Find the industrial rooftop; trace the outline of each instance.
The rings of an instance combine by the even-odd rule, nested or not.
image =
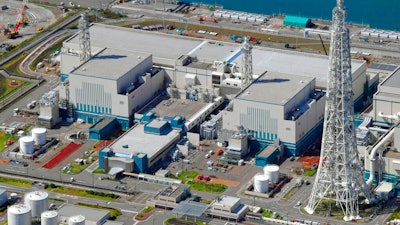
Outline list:
[[[150,158],[166,145],[167,147],[172,140],[179,138],[180,134],[178,130],[171,130],[168,134],[164,135],[156,135],[152,134],[144,133],[144,125],[138,123],[138,125],[127,131],[121,138],[114,142],[109,146],[116,153],[121,154],[127,154],[129,155],[137,153],[146,153],[149,159]],[[157,141],[153,141],[156,137]]]
[[[90,27],[90,37],[91,46],[113,48],[117,50],[129,50],[133,51],[151,53],[154,58],[169,59],[177,59],[183,54],[187,54],[203,41],[200,39],[195,39],[178,36],[142,31],[138,31],[133,29],[107,25],[97,24],[92,24]],[[65,42],[67,43],[71,43],[77,46],[79,45],[79,36],[78,33]]]
[[[196,56],[200,62],[210,63],[214,60],[226,61],[235,63],[240,67],[242,62],[241,57],[241,45],[236,43],[222,42],[174,35],[170,35],[157,32],[138,30],[100,24],[93,24],[90,26],[91,40],[91,46],[112,48],[118,51],[127,49],[131,51],[139,52],[143,52],[153,55],[153,63],[159,63],[173,67],[176,61],[180,56],[188,54],[192,56]],[[260,75],[267,71],[278,71],[284,73],[299,75],[317,77],[317,83],[323,82],[325,88],[328,72],[328,57],[315,54],[304,53],[293,51],[253,46],[253,70],[255,75]],[[76,34],[65,42],[64,46],[77,49],[79,44],[79,36]],[[359,69],[365,62],[357,60],[352,60],[352,71]]]
[[[235,205],[236,203],[240,201],[240,198],[229,196],[221,196],[220,198],[216,200],[215,204],[220,204],[224,206],[227,206],[231,207]]]
[[[295,96],[297,93],[308,85],[315,79],[315,78],[274,72],[268,72],[261,76],[239,94],[236,99],[267,103],[279,105],[283,105]]]
[[[153,111],[156,115],[161,117],[166,116],[173,117],[178,115],[182,116],[187,119],[191,118],[193,116],[208,104],[200,101],[192,101],[185,99],[176,99],[163,97],[159,96],[154,101],[149,104],[142,110],[137,113],[143,114],[149,110]]]
[[[132,52],[130,51],[110,48],[106,48],[94,56],[88,61],[80,66],[72,72],[74,74],[101,78],[113,80],[117,80],[128,72],[137,65],[141,63],[144,59],[150,56],[150,54],[144,53]]]
[[[381,86],[386,87],[400,88],[400,67],[398,67],[388,78],[381,83]]]
[[[103,218],[108,215],[109,215],[109,211],[100,209],[96,209],[88,207],[81,206],[68,204],[64,204],[58,209],[58,213],[60,216],[69,217],[77,215],[83,215],[87,221],[91,221],[95,222],[99,221],[99,219]]]

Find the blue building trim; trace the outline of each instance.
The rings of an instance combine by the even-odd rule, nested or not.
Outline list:
[[[96,128],[95,125],[89,128],[89,138],[92,139],[99,140],[103,140],[112,135],[115,131],[120,130],[120,127],[118,122],[115,118],[108,121],[107,122],[104,126],[99,129]],[[107,121],[102,121],[105,122]]]
[[[284,146],[285,156],[296,156],[303,155],[309,148],[309,146],[322,136],[323,124],[323,119],[318,123],[296,143],[285,142],[281,142]],[[265,134],[270,138],[264,139],[260,138],[256,138],[257,141],[264,142],[271,144],[279,136],[276,134],[269,134],[271,135]],[[249,134],[255,133],[253,132],[249,132]]]
[[[69,75],[67,74],[61,74],[61,78],[60,76],[61,82],[65,82],[69,77]]]
[[[106,157],[110,157],[114,156],[114,153],[112,151],[108,151],[111,149],[104,147],[99,151],[98,152],[98,156],[99,168],[103,170],[105,170],[104,162],[104,158]]]
[[[79,110],[75,110],[75,118],[77,118],[81,119],[87,123],[92,124],[94,124],[98,122],[103,118],[108,118],[112,119],[116,118],[122,129],[126,130],[127,129],[133,125],[133,119],[127,117],[123,117],[112,115],[99,114],[90,112],[87,112]]]
[[[277,149],[267,157],[258,155],[265,149],[263,149],[257,153],[255,157],[255,162],[256,166],[261,166],[261,167],[265,166],[269,164],[275,164],[278,159],[279,154],[279,150]]]
[[[393,184],[394,186],[395,195],[398,197],[400,197],[400,187],[398,184],[398,182],[400,178],[400,176],[394,175],[395,174],[382,173],[382,181],[385,182],[389,182]],[[364,180],[365,180],[369,179],[370,173],[370,171],[368,170],[364,170]],[[377,176],[378,178],[378,174],[376,171],[373,182],[374,185],[378,185]]]

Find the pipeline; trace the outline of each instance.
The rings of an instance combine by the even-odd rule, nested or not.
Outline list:
[[[398,114],[392,115],[386,115],[382,113],[384,112],[379,112],[378,115],[380,117],[388,119],[398,120],[400,117],[400,112],[396,113]]]
[[[378,151],[383,144],[389,140],[391,139],[394,134],[395,130],[393,127],[391,131],[390,129],[390,132],[386,133],[384,137],[376,144],[374,146],[372,150],[371,151],[369,159],[370,159],[370,174],[369,178],[366,182],[367,185],[371,185],[374,179],[375,175],[375,165],[376,155]]]

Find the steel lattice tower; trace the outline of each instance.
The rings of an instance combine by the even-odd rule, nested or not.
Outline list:
[[[79,54],[81,63],[82,62],[85,62],[90,59],[91,55],[90,41],[89,28],[89,24],[85,13],[83,13],[81,14],[81,18],[79,21],[79,46],[80,54]]]
[[[354,113],[350,50],[349,30],[345,23],[345,15],[344,0],[337,0],[337,5],[333,10],[331,40],[329,60],[329,67],[328,84],[326,92],[326,101],[323,134],[319,167],[309,201],[305,209],[309,214],[313,214],[319,204],[322,200],[331,199],[335,201],[337,206],[340,206],[344,214],[344,220],[348,220],[359,219],[358,198],[359,194],[363,193],[368,200],[369,198],[369,190],[363,179],[363,169],[358,157],[354,123]]]
[[[252,82],[253,78],[252,58],[252,47],[248,37],[244,37],[244,42],[241,50],[243,55],[242,60],[242,67],[241,74],[242,72],[241,87],[243,88],[247,86]]]

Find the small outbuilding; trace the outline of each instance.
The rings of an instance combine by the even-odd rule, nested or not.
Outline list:
[[[294,16],[286,16],[283,22],[285,26],[289,26],[301,28],[305,28],[310,27],[311,23],[311,19],[309,18]]]

